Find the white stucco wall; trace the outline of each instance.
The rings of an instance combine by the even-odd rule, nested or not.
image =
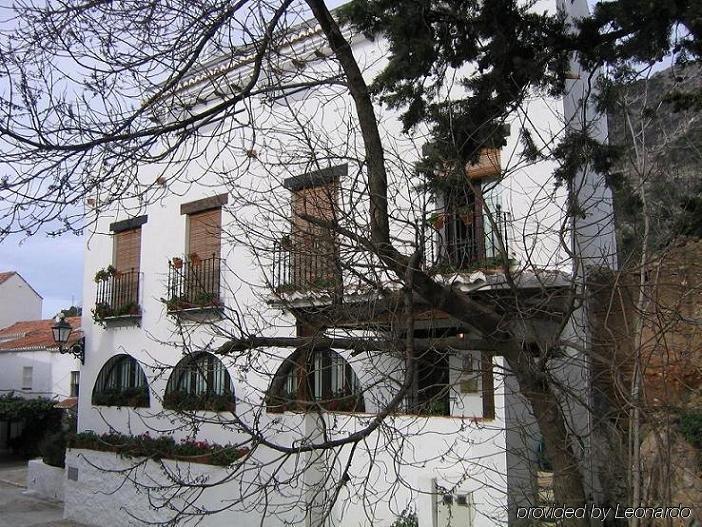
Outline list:
[[[71,371],[78,371],[80,367],[80,362],[69,355],[61,355],[58,351],[36,350],[29,350],[25,351],[0,351],[0,393],[12,392],[30,398],[40,397],[51,398],[64,398],[70,396],[70,389]],[[23,385],[23,371],[25,367],[32,367],[32,385],[30,389],[26,389]]]
[[[257,138],[255,159],[245,155],[252,139],[245,132],[228,131],[202,151],[183,153],[195,159],[187,165],[188,181],[167,178],[167,188],[157,190],[149,207],[125,201],[118,213],[105,212],[87,240],[84,268],[82,327],[87,339],[86,362],[82,370],[78,429],[105,432],[111,429],[133,434],[170,434],[177,438],[193,437],[231,444],[246,439],[240,425],[254,423],[279,445],[294,445],[317,438],[320,423],[299,414],[270,415],[260,404],[274,372],[291,350],[270,348],[223,358],[234,383],[239,424],[228,414],[205,414],[209,422],[202,424],[162,411],[161,401],[171,368],[182,358],[184,350],[216,349],[229,335],[240,336],[238,325],[242,320],[247,333],[272,336],[294,335],[294,320],[266,304],[265,278],[270,255],[260,249],[289,228],[290,194],[280,187],[283,179],[315,169],[303,137],[293,134],[296,123],[271,113],[270,105],[254,102],[249,109],[258,126],[269,129]],[[515,488],[522,484],[516,476],[523,467],[515,456],[529,457],[537,438],[522,434],[519,419],[528,419],[528,412],[507,402],[503,386],[514,382],[496,380],[496,418],[490,421],[479,420],[482,410],[481,394],[452,394],[452,417],[396,417],[358,445],[353,462],[354,478],[332,511],[338,525],[389,525],[409,502],[418,511],[421,527],[433,526],[435,485],[471,495],[476,509],[475,526],[506,524],[508,480],[513,477]],[[564,100],[534,96],[508,122],[511,131],[502,155],[506,178],[496,185],[503,207],[514,215],[509,249],[521,265],[571,270],[571,262],[558,236],[569,230],[563,208],[564,190],[554,190],[549,162],[528,163],[520,156],[520,131],[527,128],[539,145],[549,149],[566,127]],[[169,259],[186,253],[187,217],[179,212],[181,204],[227,192],[230,201],[223,209],[223,298],[227,315],[212,326],[195,322],[177,322],[164,307]],[[95,298],[94,272],[113,262],[113,242],[108,225],[113,221],[146,214],[149,220],[142,225],[140,301],[142,316],[139,324],[105,328],[93,323],[90,310]],[[65,512],[69,518],[120,526],[129,520],[129,512],[149,519],[164,518],[128,485],[120,486],[125,476],[92,468],[91,463],[113,469],[125,466],[113,455],[74,451],[69,461],[79,468],[79,482],[70,482]],[[350,180],[363,182],[362,155],[358,131],[348,124],[354,116],[348,96],[338,96],[321,105],[317,99],[291,101],[290,113],[310,120],[319,147],[332,158],[331,164],[349,163]],[[98,374],[110,357],[127,352],[143,365],[151,391],[151,407],[137,410],[93,406],[90,396]],[[400,360],[378,354],[351,356],[344,352],[367,391],[364,415],[328,414],[329,434],[347,435],[373,419],[372,413],[388,401],[403,375],[396,376],[394,389],[388,375],[402,372]],[[300,481],[282,481],[280,489],[271,494],[281,511],[265,525],[278,525],[281,518],[303,522],[303,503],[324,503],[328,489],[312,497],[327,464],[342,468],[349,452],[342,448],[334,461],[315,459]],[[409,167],[418,159],[423,141],[421,131],[413,136],[402,135],[396,113],[378,108],[381,131],[388,145],[388,164]],[[425,211],[413,209],[414,195],[404,173],[399,170],[390,173],[391,183],[401,188],[392,197],[393,228],[399,239],[412,239],[399,220],[423,215]],[[358,39],[353,47],[371,78],[383,65],[386,44]],[[242,521],[245,526],[259,519],[261,503],[253,503],[250,511],[229,511],[205,518],[206,526]],[[241,497],[241,488],[234,480],[211,490],[204,500],[215,505]],[[343,210],[364,213],[368,195],[355,195],[347,188],[342,190]],[[264,466],[275,457],[270,449],[260,448],[252,466]],[[147,185],[161,174],[158,167],[143,167],[140,176]],[[294,474],[295,463],[306,456],[295,456],[282,465],[281,474]],[[158,470],[150,463],[136,474],[148,481]],[[216,478],[223,469],[196,468]],[[330,67],[317,62],[307,72]],[[297,508],[282,512],[300,497]],[[246,500],[235,508],[249,508]]]
[[[65,475],[63,468],[46,465],[41,459],[33,459],[28,461],[27,470],[27,490],[36,495],[42,498],[59,501],[63,501],[64,497]]]
[[[432,527],[436,484],[457,494],[469,494],[474,505],[474,527],[489,527],[506,522],[507,498],[505,491],[507,468],[505,437],[500,431],[505,427],[502,383],[498,381],[496,392],[498,407],[496,420],[480,421],[465,418],[400,416],[388,418],[385,430],[358,444],[351,459],[349,448],[313,454],[294,454],[287,458],[266,447],[259,447],[253,459],[243,461],[227,469],[169,461],[164,462],[166,470],[175,471],[183,478],[208,477],[207,483],[222,482],[206,490],[195,504],[203,512],[225,510],[212,515],[200,514],[202,525],[257,525],[263,515],[265,526],[306,525],[305,519],[315,522],[321,514],[314,504],[329,506],[334,488],[319,485],[320,478],[329,471],[337,473],[350,462],[352,476],[341,492],[332,510],[331,525],[346,527],[373,526],[388,527],[407,506],[417,512],[420,527]],[[78,482],[68,481],[66,489],[66,518],[78,521],[100,520],[101,525],[140,525],[139,521],[166,521],[173,512],[186,510],[179,497],[174,500],[171,507],[158,508],[162,492],[173,496],[188,492],[188,485],[167,485],[159,463],[118,458],[115,454],[75,449],[68,452],[66,466],[78,468]],[[284,414],[262,414],[261,428],[268,431],[268,437],[281,446],[294,444],[305,437],[318,438],[321,432],[319,417],[288,412]],[[367,425],[373,414],[354,415],[329,413],[325,417],[325,426],[332,439],[343,437]],[[103,431],[107,425],[141,434],[143,427],[135,414],[126,410],[103,409],[104,423],[97,432]],[[237,441],[238,434],[205,427],[196,435],[200,439]],[[176,437],[185,435],[185,430],[173,431]],[[140,418],[146,418],[151,412],[139,411]]]
[[[11,325],[16,322],[30,320],[38,320],[42,318],[42,299],[19,274],[14,274],[0,285],[0,328],[4,328]]]

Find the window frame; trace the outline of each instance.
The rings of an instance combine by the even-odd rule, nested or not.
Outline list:
[[[173,369],[169,377],[163,401],[164,408],[175,410],[197,410],[221,412],[226,411],[235,412],[235,393],[232,379],[227,368],[221,360],[210,352],[196,352],[188,355],[179,361]]]
[[[137,360],[129,354],[119,354],[111,357],[101,368],[94,385],[91,401],[94,406],[107,406],[150,407],[150,397],[148,380],[143,369]]]
[[[317,411],[365,413],[365,403],[361,384],[352,366],[341,354],[330,348],[311,350],[298,350],[285,359],[278,370],[268,391],[267,402],[268,412],[278,413],[290,410],[295,411]]]

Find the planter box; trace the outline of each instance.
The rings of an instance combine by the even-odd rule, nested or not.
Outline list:
[[[51,500],[64,501],[64,491],[65,469],[47,465],[40,459],[33,459],[28,462],[27,477],[27,489],[33,491],[36,495]]]

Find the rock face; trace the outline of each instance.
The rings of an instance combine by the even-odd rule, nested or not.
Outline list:
[[[702,321],[702,240],[695,238],[682,239],[653,254],[646,269],[648,277],[644,287],[647,301],[642,312],[637,309],[640,275],[636,272],[591,274],[589,309],[593,356],[592,374],[596,420],[594,424],[601,452],[606,452],[599,470],[608,500],[612,503],[627,501],[627,478],[621,477],[628,471],[627,444],[634,359],[636,352],[636,328],[641,326],[641,345],[639,350],[643,376],[643,421],[648,424],[649,432],[642,445],[642,458],[646,467],[644,503],[648,505],[663,504],[702,504],[702,483],[699,479],[702,466],[702,452],[676,433],[681,414],[699,413],[702,406]]]
[[[702,112],[699,108],[676,112],[675,93],[699,93],[702,88],[702,68],[698,63],[683,68],[677,66],[655,74],[648,79],[635,82],[619,92],[621,101],[609,114],[608,121],[610,144],[617,146],[621,155],[614,169],[611,184],[614,191],[616,224],[622,263],[639,251],[643,233],[641,187],[645,192],[651,223],[651,247],[663,247],[676,234],[702,236]]]
[[[699,453],[681,436],[669,428],[661,430],[652,430],[647,433],[642,443],[641,451],[644,477],[643,499],[646,504],[676,506],[680,504],[692,508],[694,518],[676,518],[669,524],[662,520],[651,521],[650,525],[671,525],[675,527],[687,527],[693,525],[702,525],[702,475],[699,469]]]

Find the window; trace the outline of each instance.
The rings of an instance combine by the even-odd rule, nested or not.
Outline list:
[[[203,260],[210,258],[219,258],[221,253],[221,206],[213,209],[190,214],[188,216],[188,238],[187,251],[190,259]]]
[[[465,353],[461,358],[462,363],[460,383],[460,393],[472,393],[479,392],[480,388],[480,377],[481,373],[477,358],[470,353]]]
[[[181,205],[181,214],[187,216],[186,258],[175,257],[169,264],[169,291],[168,310],[172,312],[221,306],[220,297],[221,249],[222,217],[222,205],[226,204],[229,197],[225,194]]]
[[[444,248],[446,261],[454,268],[465,268],[478,261],[484,257],[484,247],[482,239],[482,211],[478,197],[480,192],[480,182],[475,182],[470,185],[457,185],[446,193],[446,216],[447,220],[444,229],[445,244]]]
[[[92,395],[92,404],[100,406],[116,406],[149,407],[149,394],[146,376],[138,362],[131,356],[123,354],[111,358],[103,367],[98,376]]]
[[[72,371],[70,375],[70,397],[79,397],[79,385],[80,371]]]
[[[284,361],[274,379],[269,392],[269,411],[301,410],[358,411],[365,411],[363,396],[357,376],[348,362],[336,352],[329,349],[311,351],[298,351]]]
[[[439,352],[433,349],[429,349],[418,355],[416,362],[415,379],[411,396],[408,398],[407,405],[408,412],[432,416],[450,416],[449,379],[449,358],[447,353]]]
[[[141,234],[141,227],[125,230],[114,234],[114,266],[119,273],[126,273],[132,271],[138,271],[140,266]]]
[[[209,353],[199,353],[185,358],[178,363],[171,374],[168,382],[164,399],[164,407],[170,409],[187,410],[234,411],[234,402],[231,378],[224,364],[216,357]]]
[[[274,279],[277,287],[291,287],[295,289],[337,289],[341,282],[338,264],[338,245],[332,229],[327,226],[316,223],[312,218],[331,223],[336,221],[339,186],[339,178],[347,172],[345,165],[321,170],[285,180],[284,186],[292,192],[291,201],[291,234],[284,250],[290,253],[286,259],[288,267],[286,278],[287,283]]]
[[[474,520],[474,505],[472,493],[454,492],[448,490],[435,483],[435,494],[434,525],[437,527],[472,527]]]
[[[146,222],[146,215],[114,223],[110,226],[113,233],[113,253],[112,262],[110,266],[97,272],[95,278],[97,285],[96,305],[94,313],[96,319],[104,319],[123,316],[138,316],[140,312],[139,302],[140,262],[142,225]]]
[[[490,265],[501,262],[499,250],[504,243],[504,229],[507,216],[493,204],[486,201],[485,193],[490,194],[489,190],[494,187],[486,184],[489,179],[493,181],[501,175],[500,149],[482,148],[476,162],[466,165],[465,174],[448,173],[440,177],[452,178],[441,186],[446,189],[437,196],[438,205],[433,222],[435,227],[439,232],[440,241],[439,246],[440,263],[452,269],[467,269],[473,267]]]
[[[31,390],[33,382],[33,367],[29,366],[25,366],[22,370],[22,390]]]

